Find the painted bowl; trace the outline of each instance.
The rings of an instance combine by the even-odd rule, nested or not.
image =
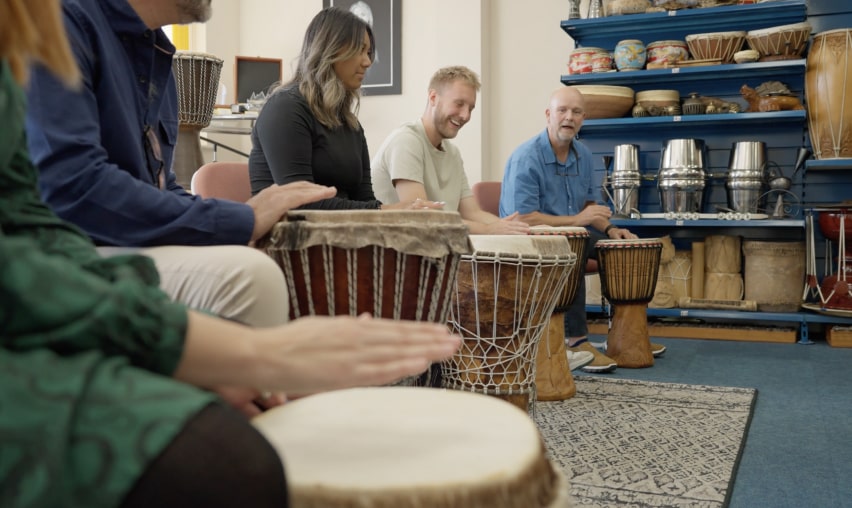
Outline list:
[[[687,45],[684,41],[676,40],[663,40],[653,42],[647,45],[646,49],[647,53],[647,57],[646,64],[667,63],[674,63],[688,59],[689,54]]]

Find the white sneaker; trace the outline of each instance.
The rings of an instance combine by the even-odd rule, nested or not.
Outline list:
[[[567,356],[570,370],[572,371],[583,367],[594,361],[594,355],[587,351],[573,351],[567,350]]]

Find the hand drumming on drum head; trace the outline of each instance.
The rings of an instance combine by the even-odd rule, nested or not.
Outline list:
[[[284,392],[289,396],[298,396],[329,390],[360,386],[387,384],[425,371],[431,363],[449,358],[460,346],[461,338],[451,334],[444,324],[376,319],[368,316],[306,317],[278,327],[255,329],[199,313],[190,310],[188,331],[183,354],[175,374],[176,378],[201,387],[241,387]]]
[[[382,204],[382,210],[443,210],[445,203],[421,199],[422,198],[415,198],[417,199],[402,201],[391,204]]]
[[[520,220],[520,215],[517,211],[512,214],[498,220],[485,224],[483,234],[496,235],[528,235],[530,228],[528,224]]]
[[[255,220],[251,243],[267,234],[286,212],[305,204],[334,197],[337,192],[335,188],[316,184],[304,180],[283,185],[272,185],[264,189],[247,201],[254,211]]]

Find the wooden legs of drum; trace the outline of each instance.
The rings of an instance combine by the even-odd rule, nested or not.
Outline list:
[[[205,163],[201,149],[200,142],[200,137],[201,127],[188,125],[180,125],[179,129],[177,142],[174,155],[173,167],[176,177],[177,183],[189,192],[192,175]]]
[[[607,344],[606,355],[617,362],[618,367],[633,368],[653,367],[654,360],[650,345],[647,323],[647,303],[613,304],[613,312],[612,325],[607,338]]]
[[[576,393],[576,388],[567,357],[564,332],[564,312],[554,312],[551,317],[538,346],[536,361],[536,373],[535,377],[537,400],[542,401],[552,401],[563,400],[573,397]]]

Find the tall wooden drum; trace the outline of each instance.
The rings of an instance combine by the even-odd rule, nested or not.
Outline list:
[[[806,78],[805,87],[809,133],[814,154],[817,159],[852,158],[852,29],[838,29],[815,34],[807,57]]]
[[[582,227],[565,227],[535,226],[530,229],[530,235],[553,235],[564,236],[568,241],[569,251],[577,256],[577,261],[569,270],[568,279],[559,297],[540,341],[536,358],[536,374],[535,378],[537,399],[541,401],[565,400],[576,395],[576,388],[566,355],[564,314],[574,301],[583,274],[578,265],[583,263],[590,236],[588,230]]]
[[[653,296],[659,271],[662,243],[659,239],[635,239],[601,240],[597,242],[596,247],[598,253],[599,273],[603,294],[613,307],[612,326],[608,334],[606,355],[617,362],[619,367],[636,368],[653,366],[654,361],[650,346],[649,335],[647,327],[647,307]]]
[[[474,235],[470,237],[474,250],[470,255],[463,255],[458,272],[449,319],[450,327],[464,339],[459,351],[443,363],[442,384],[448,388],[472,391],[502,398],[526,410],[533,410],[535,398],[535,368],[538,343],[568,276],[568,269],[576,263],[576,255],[569,252],[567,241],[559,236]]]
[[[196,170],[205,163],[201,150],[200,139],[200,131],[209,125],[213,115],[223,60],[209,54],[193,52],[177,52],[174,56],[172,65],[178,93],[178,113],[179,129],[173,167],[177,181],[184,189],[189,189],[192,176]]]
[[[564,476],[546,455],[544,443],[536,424],[526,413],[502,401],[482,395],[449,390],[433,390],[397,387],[342,389],[292,401],[255,417],[251,422],[277,450],[284,465],[291,506],[295,508],[418,508],[431,507],[454,508],[567,508],[571,506],[568,483]]]

